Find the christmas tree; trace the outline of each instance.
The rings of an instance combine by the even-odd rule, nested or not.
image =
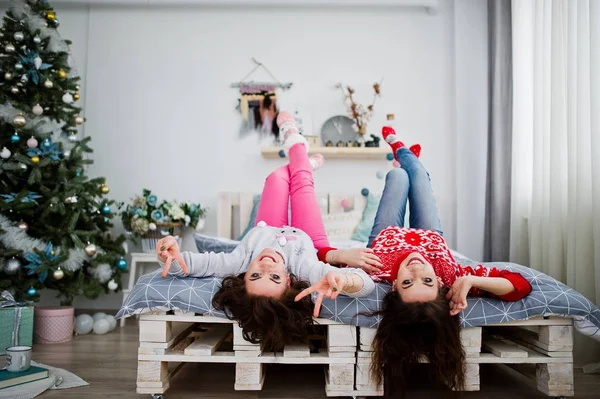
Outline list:
[[[109,189],[103,178],[87,178],[84,167],[91,163],[89,137],[81,139],[77,128],[85,122],[77,103],[79,96],[79,80],[73,67],[69,49],[70,42],[62,39],[57,31],[59,21],[53,8],[45,0],[11,1],[0,32],[0,291],[9,290],[19,300],[37,300],[41,289],[57,290],[62,304],[71,304],[75,296],[83,295],[95,299],[100,293],[118,290],[121,274],[127,269],[123,236],[113,238],[110,233],[114,201],[106,199]]]

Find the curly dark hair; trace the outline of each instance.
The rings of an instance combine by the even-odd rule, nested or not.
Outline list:
[[[244,278],[245,272],[236,276],[228,276],[223,279],[221,287],[214,296],[212,301],[213,307],[224,312],[227,318],[237,321],[242,330],[244,339],[255,344],[260,344],[261,350],[267,352],[275,352],[283,349],[285,345],[294,342],[306,342],[309,330],[314,324],[312,315],[313,311],[313,305],[310,295],[295,303],[294,299],[301,291],[310,286],[308,282],[299,279],[290,273],[291,284],[279,299],[247,294]]]
[[[382,383],[385,375],[386,393],[398,389],[402,392],[409,381],[408,377],[410,372],[423,357],[428,359],[431,374],[436,384],[457,391],[465,387],[465,356],[460,337],[459,316],[450,316],[450,306],[445,297],[448,287],[441,287],[437,299],[427,302],[405,303],[395,289],[384,296],[380,310],[370,315],[382,315],[373,343],[373,356],[371,368],[372,378],[378,385]]]

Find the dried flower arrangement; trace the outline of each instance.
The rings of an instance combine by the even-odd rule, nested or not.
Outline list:
[[[374,96],[371,105],[366,106],[362,104],[357,104],[353,97],[355,90],[349,86],[345,86],[341,83],[339,83],[335,87],[341,90],[344,96],[344,102],[347,107],[348,115],[355,121],[354,128],[361,136],[366,134],[367,123],[370,121],[373,113],[376,100],[381,94],[380,89],[383,79],[378,83],[373,83]]]

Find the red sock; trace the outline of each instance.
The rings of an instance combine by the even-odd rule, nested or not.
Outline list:
[[[412,153],[418,158],[420,157],[421,149],[421,145],[419,144],[415,144],[409,148]]]
[[[388,126],[384,126],[382,129],[382,135],[385,141],[389,144],[392,149],[394,157],[397,161],[397,157],[396,153],[398,149],[404,147],[404,143],[400,141],[396,135],[395,131],[392,127]]]

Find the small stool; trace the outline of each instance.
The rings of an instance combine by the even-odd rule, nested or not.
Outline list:
[[[152,264],[155,270],[159,268],[159,264],[156,253],[130,253],[131,257],[129,275],[129,282],[127,288],[122,290],[123,294],[123,304],[129,294],[132,290],[138,277],[137,272],[137,263],[141,264],[141,271],[140,276],[146,273],[144,269],[148,264]],[[126,321],[126,318],[120,318],[120,326],[123,327]]]

